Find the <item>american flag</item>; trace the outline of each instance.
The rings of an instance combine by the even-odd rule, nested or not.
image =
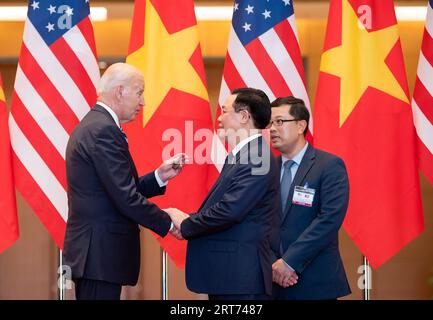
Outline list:
[[[96,101],[96,93],[95,86],[100,76],[96,56],[93,29],[90,18],[89,0],[46,0],[34,1],[29,1],[27,19],[25,23],[23,39],[16,76],[9,121],[16,187],[45,226],[57,245],[62,249],[68,211],[65,160],[65,152],[68,139],[73,129]]]
[[[232,89],[240,87],[252,87],[263,90],[267,94],[271,101],[278,97],[293,95],[304,100],[311,113],[309,99],[307,94],[305,78],[295,19],[293,4],[292,0],[240,0],[235,2],[228,46],[219,98],[220,107]],[[312,135],[313,124],[310,120],[309,131]]]
[[[418,149],[420,168],[428,180],[433,184],[433,0],[429,0],[427,17],[425,27],[419,60],[418,69],[412,103],[412,107],[415,125],[418,137]]]

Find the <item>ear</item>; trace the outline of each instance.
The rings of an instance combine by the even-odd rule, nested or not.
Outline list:
[[[303,133],[305,130],[307,126],[307,122],[305,120],[301,120],[297,122],[298,126],[298,133],[303,135]]]
[[[249,121],[251,116],[250,117],[250,113],[246,110],[242,110],[239,112],[241,115],[241,122],[245,124],[245,123],[249,123],[247,122]]]
[[[120,85],[121,86],[117,86],[115,90],[115,96],[117,100],[121,100],[123,98],[124,90],[124,86]]]

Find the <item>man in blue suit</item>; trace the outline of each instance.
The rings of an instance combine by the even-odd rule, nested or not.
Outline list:
[[[281,187],[281,217],[279,258],[273,263],[274,294],[277,299],[292,299],[296,300],[307,299],[334,299],[351,293],[339,251],[338,232],[344,219],[348,205],[349,193],[349,184],[344,162],[336,156],[312,147],[305,138],[308,129],[309,113],[303,101],[292,97],[277,98],[272,104],[272,117],[270,129],[272,146],[282,154],[279,160]]]
[[[138,224],[148,228],[163,237],[169,232],[171,225],[170,216],[146,199],[163,194],[168,180],[178,175],[184,163],[183,155],[178,155],[164,163],[155,171],[143,176],[139,177],[128,147],[128,141],[120,126],[135,119],[140,110],[144,105],[144,82],[142,73],[130,65],[119,63],[109,67],[101,78],[98,88],[98,101],[72,132],[66,149],[66,163],[69,210],[64,246],[64,264],[70,267],[75,285],[77,299],[120,299],[122,285],[136,285],[140,268],[140,231]],[[179,165],[172,163],[178,161]]]
[[[188,240],[186,267],[186,282],[189,289],[198,293],[208,293],[210,300],[270,299],[272,292],[272,271],[271,236],[274,226],[278,225],[279,211],[279,172],[277,163],[260,132],[268,126],[271,114],[269,98],[262,91],[248,88],[234,90],[224,103],[219,121],[220,129],[220,136],[226,138],[233,149],[229,154],[220,176],[197,212],[188,216],[175,209],[167,209],[175,225],[181,232],[182,237]]]

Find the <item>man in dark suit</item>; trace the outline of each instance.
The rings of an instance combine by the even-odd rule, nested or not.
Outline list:
[[[155,171],[142,177],[138,176],[136,168],[129,152],[127,139],[119,124],[133,121],[144,104],[143,94],[144,82],[142,73],[130,65],[119,63],[108,68],[100,80],[98,88],[98,102],[84,118],[71,134],[66,151],[66,159],[69,211],[64,246],[64,264],[71,267],[77,299],[120,299],[121,285],[136,285],[140,267],[140,240],[138,224],[150,229],[161,236],[165,236],[171,227],[170,217],[146,198],[164,194],[166,182],[180,172],[184,163],[184,155],[179,155],[166,162]],[[176,160],[180,165],[173,164]]]
[[[279,159],[280,170],[282,211],[280,233],[280,258],[273,263],[273,277],[276,284],[274,293],[277,299],[335,299],[349,294],[350,290],[339,251],[338,238],[338,232],[344,219],[348,205],[349,193],[349,186],[347,174],[344,162],[336,156],[315,148],[308,144],[305,138],[308,129],[309,113],[303,101],[293,97],[277,98],[271,105],[272,109],[272,117],[270,129],[272,147],[280,151],[282,155]]]
[[[186,282],[189,289],[198,293],[208,293],[210,300],[245,299],[269,299],[272,293],[271,246],[271,232],[279,217],[279,206],[275,201],[279,196],[279,188],[278,165],[260,131],[268,126],[271,114],[269,98],[262,91],[249,88],[234,90],[224,103],[219,121],[220,129],[220,136],[226,138],[233,149],[229,154],[220,176],[197,212],[188,216],[175,209],[167,209],[175,225],[181,232],[182,237],[188,240],[186,267]]]

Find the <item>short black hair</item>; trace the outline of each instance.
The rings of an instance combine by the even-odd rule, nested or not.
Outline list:
[[[303,120],[306,121],[306,127],[303,133],[305,137],[308,131],[308,130],[310,115],[309,111],[306,106],[303,100],[292,96],[287,96],[289,97],[282,97],[278,98],[271,103],[271,107],[273,108],[275,107],[279,107],[283,105],[288,105],[290,106],[289,110],[289,114],[299,121]]]
[[[233,105],[235,112],[238,112],[246,109],[251,115],[253,119],[254,126],[258,129],[265,129],[268,125],[270,121],[271,117],[271,110],[270,101],[268,97],[262,90],[251,88],[237,88],[230,93],[233,95],[237,95]]]

